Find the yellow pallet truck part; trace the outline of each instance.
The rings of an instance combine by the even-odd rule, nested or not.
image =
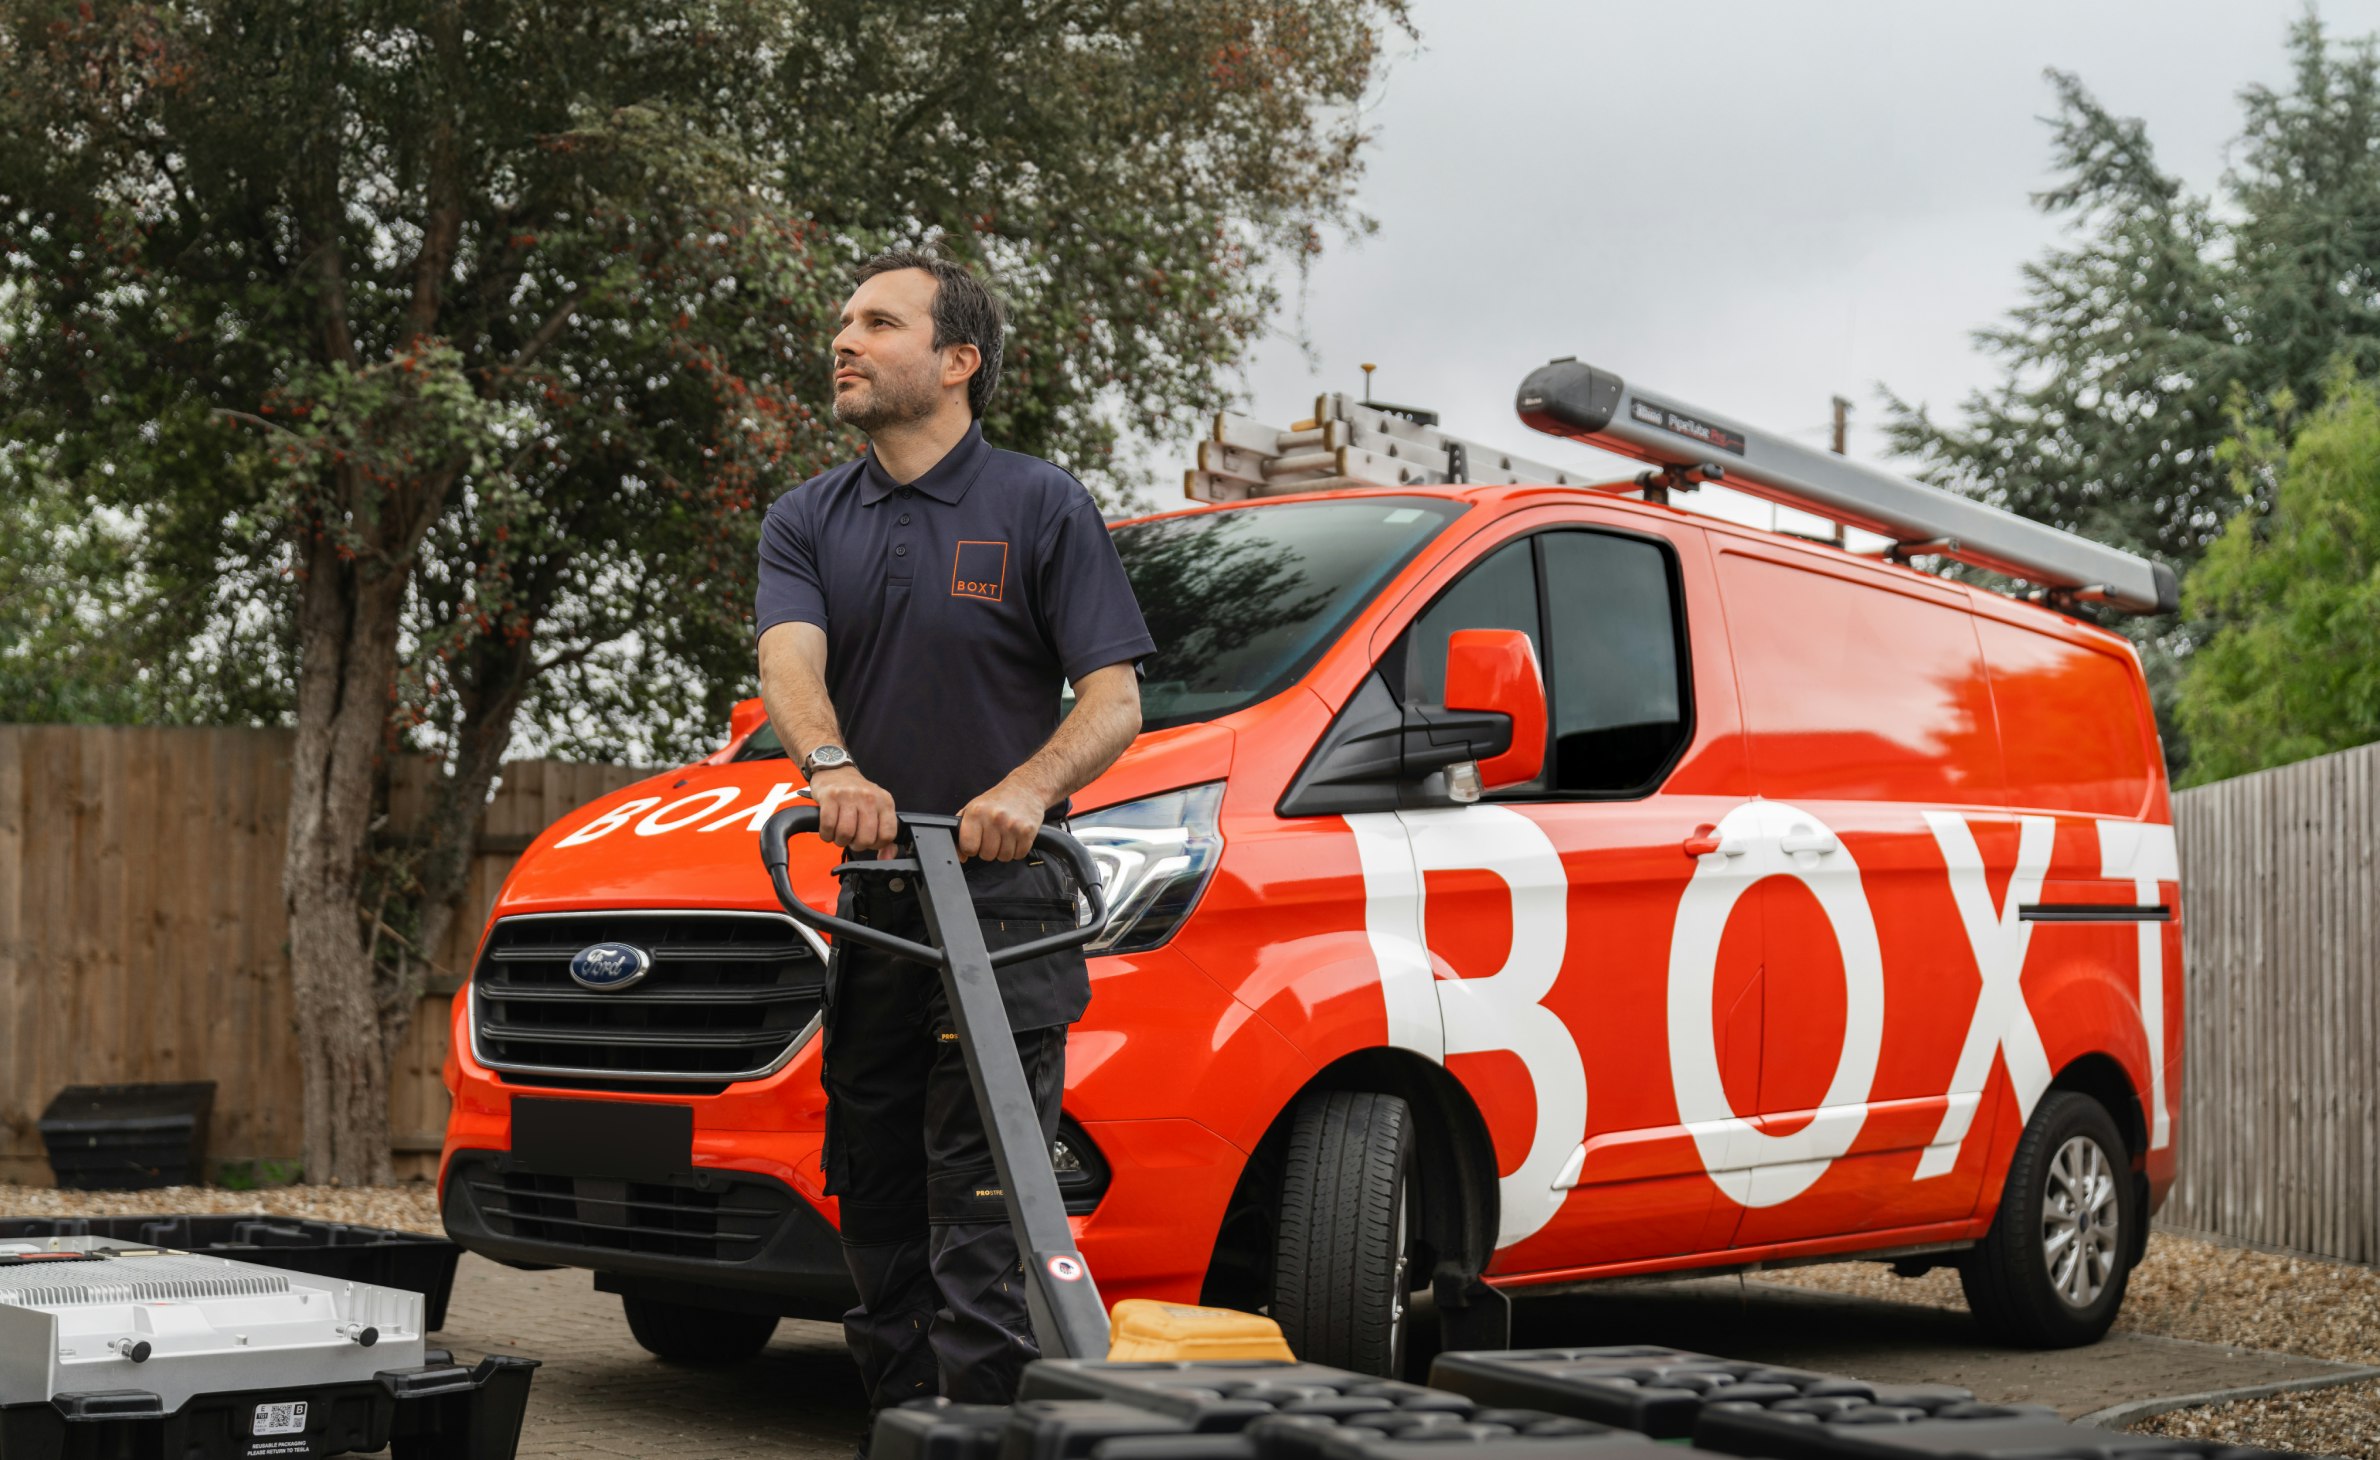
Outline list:
[[[1191,1306],[1144,1299],[1126,1299],[1115,1304],[1110,1313],[1110,1341],[1107,1357],[1110,1361],[1204,1361],[1250,1359],[1294,1360],[1278,1323],[1260,1315],[1225,1309]]]

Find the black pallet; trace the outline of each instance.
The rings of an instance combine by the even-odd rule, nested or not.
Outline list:
[[[207,1130],[215,1089],[214,1082],[175,1083],[66,1087],[47,1105],[37,1125],[59,1187],[86,1190],[131,1190],[200,1183],[204,1178]]]
[[[513,1460],[537,1360],[491,1355],[469,1370],[433,1351],[424,1367],[380,1372],[372,1380],[201,1394],[169,1412],[153,1392],[126,1390],[73,1394],[42,1402],[0,1407],[0,1460],[127,1460],[131,1457],[170,1457],[174,1460],[290,1460],[392,1448],[392,1460]]]
[[[1195,1424],[1218,1419],[1212,1410],[1192,1418],[1107,1399],[1023,1400],[1012,1408],[923,1400],[886,1412],[878,1421],[871,1447],[872,1460],[1459,1460],[1463,1457],[1503,1460],[1692,1460],[1706,1453],[1589,1423],[1527,1411],[1367,1408],[1346,1414],[1272,1410],[1234,1430],[1200,1430]]]
[[[1019,1399],[1109,1400],[1187,1419],[1212,1414],[1217,1417],[1202,1428],[1240,1429],[1251,1419],[1299,1401],[1331,1399],[1357,1394],[1403,1400],[1435,1392],[1326,1366],[1284,1360],[1257,1359],[1204,1362],[1111,1362],[1099,1360],[1045,1360],[1028,1365],[1020,1385]],[[1450,1395],[1438,1397],[1456,1403],[1466,1414],[1473,1406]]]
[[[60,1237],[93,1236],[176,1249],[325,1277],[420,1293],[425,1297],[424,1332],[443,1329],[461,1247],[445,1237],[328,1221],[260,1215],[167,1215],[155,1216],[0,1218],[0,1241]]]
[[[2296,1454],[2194,1440],[2084,1428],[2063,1423],[2053,1415],[2029,1406],[1967,1405],[1926,1416],[1902,1413],[1883,1406],[1853,1407],[1825,1414],[1711,1407],[1696,1428],[1695,1443],[1706,1450],[1763,1460],[2306,1460]]]
[[[1439,1355],[1430,1372],[1431,1385],[1486,1404],[1520,1406],[1591,1420],[1664,1440],[1696,1436],[1698,1419],[1712,1405],[1824,1413],[1850,1406],[1886,1406],[1922,1415],[1973,1401],[1971,1391],[1942,1385],[1879,1385],[1810,1371],[1730,1360],[1658,1346],[1634,1345],[1612,1347],[1463,1352]]]
[[[1115,1460],[1389,1460],[1407,1453],[1447,1454],[1486,1444],[1517,1460],[1536,1453],[1573,1453],[1578,1445],[1642,1439],[1600,1424],[1524,1407],[1485,1407],[1456,1394],[1318,1365],[1273,1361],[1112,1363],[1097,1361],[1047,1361],[1027,1367],[1020,1401],[992,1447],[988,1415],[953,1415],[976,1434],[940,1460],[1072,1460],[1085,1455]],[[928,1460],[923,1450],[912,1449],[903,1460]],[[970,1456],[964,1445],[991,1447]]]

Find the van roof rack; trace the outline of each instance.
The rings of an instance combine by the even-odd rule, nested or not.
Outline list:
[[[1538,430],[1648,462],[1656,469],[1640,482],[1653,489],[1718,480],[1747,494],[1816,513],[1892,539],[1889,558],[1936,554],[2027,581],[2053,604],[2099,603],[2138,614],[2171,612],[2178,607],[2178,580],[2170,567],[1961,495],[1893,475],[1632,385],[1616,374],[1564,356],[1533,371],[1517,390],[1516,405],[1523,422]]]
[[[1635,492],[1654,502],[1711,481],[1879,534],[1891,540],[1883,555],[1896,562],[1933,553],[2023,579],[2040,590],[2032,596],[2062,607],[2097,602],[2132,613],[2170,612],[2178,606],[2177,580],[2169,567],[1960,495],[1892,475],[1630,386],[1618,376],[1565,357],[1533,371],[1518,392],[1521,419],[1536,429],[1645,461],[1653,468],[1630,482],[1615,483],[1521,457],[1388,412],[1342,393],[1321,394],[1311,417],[1285,429],[1220,412],[1184,481],[1188,498],[1215,503],[1342,488],[1461,484],[1540,484]]]

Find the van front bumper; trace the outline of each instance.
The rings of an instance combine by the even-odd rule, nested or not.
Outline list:
[[[449,1236],[466,1249],[514,1266],[594,1268],[599,1288],[703,1306],[777,1312],[789,1316],[838,1320],[856,1301],[835,1230],[811,1204],[784,1182],[758,1172],[706,1168],[659,1183],[565,1176],[525,1170],[507,1152],[467,1149],[454,1151],[447,1165],[442,1216]]]

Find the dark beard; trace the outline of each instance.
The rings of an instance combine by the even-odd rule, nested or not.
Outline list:
[[[884,429],[924,419],[932,414],[938,403],[938,393],[927,380],[903,381],[878,375],[868,378],[867,402],[863,406],[854,394],[837,393],[832,404],[833,413],[839,421],[870,436]]]

